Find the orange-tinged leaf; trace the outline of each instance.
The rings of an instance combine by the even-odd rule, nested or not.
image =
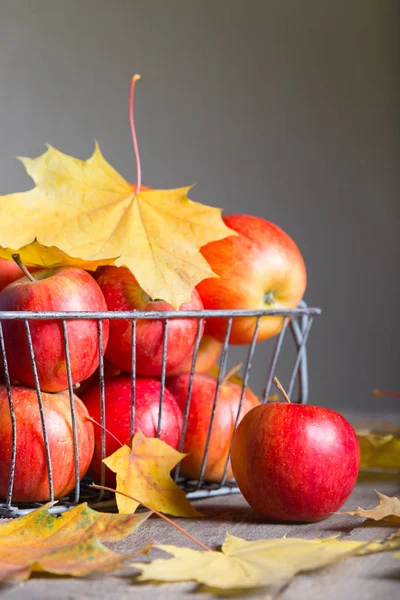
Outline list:
[[[27,579],[32,571],[47,571],[53,573],[80,576],[99,571],[106,571],[119,568],[128,558],[115,553],[104,546],[102,542],[117,541],[131,533],[144,522],[151,513],[130,516],[101,514],[89,508],[85,502],[58,517],[49,513],[49,508],[53,504],[49,503],[26,515],[0,524],[0,581],[4,579]],[[143,553],[149,549],[146,547],[139,552]]]
[[[357,510],[345,512],[339,514],[350,514],[348,515],[363,517],[377,521],[380,520],[396,525],[400,524],[400,499],[396,497],[390,497],[378,492],[377,492],[379,499],[379,504],[371,509],[366,509],[358,508]]]
[[[225,225],[221,217],[221,210],[194,202],[186,198],[190,187],[171,190],[145,190],[136,195],[130,184],[104,159],[97,144],[93,154],[86,162],[64,154],[52,147],[36,159],[20,158],[36,185],[32,190],[0,197],[0,238],[3,248],[0,252],[0,257],[11,258],[11,254],[18,251],[26,265],[73,265],[94,270],[98,265],[115,262],[118,266],[127,266],[150,297],[164,299],[177,308],[184,302],[190,300],[192,290],[202,279],[216,276],[200,252],[201,247],[212,241],[236,234]]]
[[[137,502],[120,494],[116,494],[116,499],[119,512],[124,514],[133,513],[141,503],[160,512],[175,516],[187,517],[202,516],[188,501],[184,492],[175,484],[170,475],[171,470],[186,456],[172,448],[164,442],[155,438],[148,438],[138,431],[133,438],[131,448],[125,445],[103,461],[116,475],[117,483],[116,487],[117,491],[137,499]]]

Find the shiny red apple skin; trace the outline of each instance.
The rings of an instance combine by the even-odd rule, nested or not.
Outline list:
[[[123,444],[130,445],[131,388],[131,375],[122,375],[105,380],[105,428]],[[140,431],[147,437],[157,437],[161,386],[160,382],[152,378],[136,378],[134,432]],[[174,448],[178,449],[182,427],[182,413],[175,399],[169,391],[165,390],[163,405],[160,438]],[[101,445],[102,429],[95,425],[95,449],[89,473],[96,482],[100,482],[102,460]],[[100,389],[97,384],[82,397],[90,415],[99,423],[101,422],[100,397]],[[117,440],[107,433],[106,438],[106,456],[111,456],[120,446]],[[115,484],[115,474],[106,468],[106,484],[112,488]]]
[[[358,474],[360,462],[359,446],[355,432],[341,414],[327,408],[276,402],[271,402],[255,408],[246,415],[239,425],[233,437],[231,460],[234,476],[243,495],[252,508],[268,520],[286,522],[313,522],[326,518],[333,512],[338,511],[353,490]]]
[[[75,388],[75,393],[80,399],[88,391],[100,382],[99,366],[91,376],[79,383],[79,387]],[[121,370],[110,363],[105,359],[103,359],[103,371],[105,379],[109,379],[124,374]]]
[[[205,309],[287,309],[297,307],[304,294],[306,287],[306,269],[301,253],[293,240],[281,229],[270,222],[258,217],[244,214],[235,214],[223,216],[224,223],[239,234],[206,245],[200,250],[215,273],[221,277],[203,280],[197,287],[204,305]],[[256,317],[240,317],[233,320],[230,340],[232,344],[250,344],[256,324]],[[262,317],[258,331],[257,342],[271,337],[280,331],[283,321],[283,317]],[[226,330],[227,319],[220,318],[207,320],[205,333],[223,342]]]
[[[85,270],[73,268],[44,269],[34,273],[35,282],[31,282],[26,276],[10,284],[0,292],[0,311],[106,311],[107,307],[102,292],[93,278]],[[56,392],[68,388],[68,382],[61,322],[54,320],[30,320],[30,327],[40,385],[41,389],[48,392]],[[88,378],[95,370],[99,363],[97,328],[97,322],[93,320],[67,320],[67,326],[73,384]],[[2,322],[10,378],[33,388],[35,384],[23,320],[11,320]],[[109,327],[108,320],[103,320],[103,347],[107,346]]]
[[[193,378],[191,397],[183,448],[183,452],[189,454],[181,463],[180,473],[194,479],[199,478],[212,410],[217,380],[209,375],[196,373]],[[228,381],[220,385],[204,475],[205,480],[218,482],[222,479],[232,437],[242,388],[238,385]],[[167,387],[174,395],[183,413],[186,406],[189,381],[190,376],[187,372],[167,379]],[[243,402],[240,414],[240,420],[252,408],[259,405],[259,400],[251,390],[247,388],[244,395]],[[229,465],[227,473],[227,479],[232,479],[232,471]]]
[[[139,285],[129,268],[109,266],[102,272],[97,281],[103,293],[109,310],[114,311],[174,311],[173,306],[162,300],[152,301]],[[136,372],[144,376],[161,376],[162,366],[164,321],[160,319],[137,320],[136,335]],[[193,349],[197,331],[198,319],[172,319],[169,322],[166,366],[167,374],[185,361]],[[131,372],[132,368],[132,322],[128,319],[110,320],[110,336],[105,356],[110,362],[124,371]],[[193,289],[191,302],[185,303],[180,306],[180,310],[202,310],[203,306],[197,291]]]
[[[12,260],[7,260],[0,257],[0,291],[10,283],[24,276],[19,266]],[[29,267],[28,270],[33,273],[39,269],[36,267]]]
[[[37,395],[35,390],[16,386],[11,389],[16,420],[17,442],[15,474],[12,498],[13,502],[47,501],[50,496],[49,491],[47,463]],[[63,497],[75,488],[74,451],[69,393],[65,391],[54,394],[42,393],[43,406],[51,456],[54,491],[55,498]],[[7,496],[12,448],[12,432],[10,410],[5,386],[0,386],[0,498],[4,500]],[[93,425],[87,418],[87,410],[79,398],[75,397],[75,404],[80,478],[84,477],[92,458],[94,447],[94,434]]]

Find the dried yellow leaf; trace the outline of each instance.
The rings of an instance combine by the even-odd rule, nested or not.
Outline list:
[[[142,571],[138,578],[139,581],[160,581],[164,582],[185,581],[194,581],[213,589],[216,593],[231,590],[262,587],[275,587],[287,584],[297,573],[321,568],[354,554],[365,545],[365,542],[342,540],[336,538],[314,539],[283,538],[254,541],[247,541],[227,533],[221,551],[204,552],[170,545],[157,545],[158,548],[172,555],[171,559],[157,559],[148,564],[136,563],[132,565]]]
[[[97,144],[93,154],[86,162],[69,156],[51,147],[38,158],[20,158],[36,185],[32,190],[0,197],[0,239],[2,243],[0,257],[9,258],[18,250],[24,263],[33,266],[51,266],[72,265],[91,270],[102,264],[114,263],[119,266],[127,266],[150,297],[164,299],[176,308],[190,299],[192,290],[202,279],[216,276],[199,250],[207,243],[236,234],[223,223],[220,209],[199,204],[186,198],[190,187],[171,190],[146,190],[136,194],[130,184],[104,159]]]
[[[160,512],[175,516],[186,517],[202,516],[188,501],[185,494],[175,483],[170,475],[171,471],[186,455],[177,451],[161,440],[154,438],[148,438],[139,431],[133,438],[131,448],[125,445],[118,449],[115,453],[103,460],[107,467],[116,473],[117,491],[139,500],[135,501],[121,494],[116,493],[116,499],[119,512],[124,514],[133,513],[141,503]]]

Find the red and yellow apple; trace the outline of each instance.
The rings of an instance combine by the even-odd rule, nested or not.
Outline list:
[[[225,224],[240,235],[232,236],[205,245],[201,251],[213,270],[220,277],[203,280],[197,287],[204,305],[205,309],[288,309],[297,307],[304,294],[306,286],[306,270],[302,256],[294,241],[279,227],[259,217],[242,214],[223,216]],[[231,344],[250,344],[256,324],[256,317],[237,317],[233,321],[230,339]],[[283,317],[267,316],[261,319],[256,341],[261,341],[279,333],[283,323]],[[208,318],[205,333],[223,342],[227,325],[227,318]]]
[[[350,424],[338,413],[327,408],[289,403],[270,402],[253,409],[243,418],[233,437],[231,460],[234,477],[244,497],[254,510],[271,521],[317,521],[340,509],[355,485],[359,469],[360,455],[356,434]]]
[[[194,373],[187,424],[184,440],[183,451],[189,455],[181,462],[181,474],[194,479],[199,478],[211,417],[216,388],[217,380],[210,375]],[[221,481],[228,456],[238,410],[242,387],[230,381],[223,380],[220,385],[204,473],[204,479],[210,481]],[[167,386],[176,399],[182,411],[185,411],[190,376],[188,372],[167,379]],[[248,387],[245,391],[239,419],[243,418],[248,411],[255,406],[259,405],[259,400]],[[227,479],[232,479],[232,471],[229,464],[227,472]]]
[[[106,458],[114,453],[120,446],[114,436],[123,444],[130,445],[130,426],[132,397],[131,390],[131,377],[124,375],[105,380],[105,398]],[[137,378],[135,389],[134,432],[140,431],[147,437],[157,437],[158,422],[160,409],[160,398],[161,386],[160,382],[152,378]],[[163,401],[160,438],[176,450],[179,444],[182,426],[182,413],[175,399],[169,391],[165,390]],[[97,483],[101,478],[102,454],[101,442],[102,434],[102,428],[95,425],[95,449],[89,473]],[[91,417],[101,423],[100,395],[100,388],[97,384],[82,397]],[[106,469],[106,484],[112,488],[115,484],[115,474]]]
[[[156,300],[152,301],[140,286],[131,272],[128,268],[109,266],[102,272],[97,281],[103,293],[109,310],[114,311],[131,311],[135,310],[146,311],[173,311],[173,307],[163,300]],[[160,376],[162,367],[164,321],[161,319],[137,320],[136,335],[136,370],[140,375],[149,376]],[[192,318],[180,319],[173,319],[169,321],[166,363],[166,373],[171,372],[187,359],[193,349],[196,336],[198,321]],[[110,336],[105,356],[110,362],[124,371],[131,372],[132,368],[132,322],[128,319],[112,319],[110,323]],[[180,310],[202,310],[203,306],[197,291],[193,289],[191,302],[185,303],[180,306]]]
[[[48,473],[43,435],[37,395],[35,390],[22,387],[12,387],[12,395],[16,427],[16,460],[12,498],[13,502],[24,502],[45,501],[49,499]],[[55,394],[42,393],[43,406],[50,451],[55,499],[70,493],[75,486],[74,452],[70,400],[68,392],[60,392]],[[12,426],[6,386],[0,386],[0,499],[7,499],[12,452]],[[87,419],[88,413],[80,399],[75,396],[75,405],[80,479],[84,476],[92,459],[94,447],[94,437],[93,424]]]
[[[30,281],[26,276],[10,284],[0,292],[0,311],[106,311],[107,307],[102,292],[93,278],[83,270],[75,268],[56,268],[37,271],[34,275],[35,281]],[[29,322],[37,370],[41,389],[50,392],[60,391],[68,387],[67,371],[61,321],[57,320],[30,320]],[[97,328],[97,322],[93,320],[67,320],[67,327],[73,384],[77,383],[92,375],[99,363],[99,354]],[[10,378],[32,387],[35,385],[34,377],[23,320],[4,320],[2,324],[4,336],[6,353]],[[108,320],[103,320],[103,347],[107,346],[109,326]]]

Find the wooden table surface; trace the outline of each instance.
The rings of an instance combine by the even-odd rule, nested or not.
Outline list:
[[[249,540],[287,536],[308,538],[329,536],[338,534],[345,539],[366,540],[384,536],[395,529],[343,515],[337,515],[316,524],[290,525],[268,524],[253,513],[241,495],[236,494],[195,502],[198,509],[207,515],[206,519],[179,520],[195,536],[210,546],[222,544],[226,531]],[[320,571],[298,575],[278,596],[280,600],[400,600],[400,560],[393,558],[393,554],[383,553],[364,557],[354,557]],[[31,600],[116,599],[120,600],[149,599],[155,600],[192,599],[207,600],[214,597],[207,593],[193,595],[197,587],[193,582],[163,585],[133,585],[131,575],[124,571],[118,574],[82,579],[59,578],[36,574],[28,582],[0,587],[3,597],[7,600],[23,598]],[[161,543],[169,543],[179,545],[191,545],[190,541],[176,530],[155,516],[150,519],[144,527],[118,544],[113,544],[114,549],[123,553],[130,552],[151,540]],[[399,495],[399,482],[369,482],[358,484],[344,507],[349,510],[359,507],[368,508],[378,503],[374,488],[389,495]],[[272,598],[264,591],[258,591],[250,597],[265,600]]]

